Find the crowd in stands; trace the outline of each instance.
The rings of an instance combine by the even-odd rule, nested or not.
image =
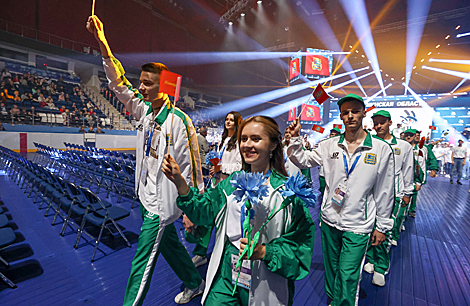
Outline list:
[[[17,73],[11,72],[8,68],[4,68],[0,73],[0,122],[19,124],[39,124],[73,126],[79,126],[83,125],[95,127],[105,121],[99,119],[106,116],[98,109],[96,109],[92,102],[76,83],[67,83],[61,75],[56,80],[48,77],[43,77],[35,73],[26,72],[22,73]]]

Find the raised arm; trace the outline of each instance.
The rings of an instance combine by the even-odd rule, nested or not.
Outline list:
[[[288,146],[287,150],[287,154],[292,163],[301,169],[310,168],[317,166],[322,164],[321,156],[322,148],[321,143],[318,148],[311,151],[305,150],[303,148],[303,142],[300,136],[300,132],[301,126],[298,119],[289,125],[289,130],[291,134],[291,139]]]

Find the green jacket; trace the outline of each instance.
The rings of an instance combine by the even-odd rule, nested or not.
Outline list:
[[[284,224],[279,224],[280,235],[264,243],[266,250],[265,256],[261,262],[265,268],[287,280],[289,292],[293,294],[294,281],[302,279],[309,274],[313,251],[314,241],[314,224],[309,211],[298,197],[294,197],[293,202],[284,209]],[[240,205],[233,198],[232,194],[235,188],[230,184],[233,174],[218,184],[215,188],[207,189],[204,194],[199,194],[197,189],[191,188],[187,195],[179,196],[177,200],[177,205],[195,225],[215,226],[217,232],[216,243],[210,263],[207,278],[206,292],[204,294],[203,303],[219,265],[222,252],[218,249],[225,247],[226,235],[226,226],[240,226],[240,224],[227,224],[226,217],[229,205]],[[284,198],[278,190],[283,189],[286,178],[275,171],[271,171],[270,184],[274,191],[268,197],[276,202],[273,204],[279,206]],[[294,297],[290,296],[290,303]],[[259,261],[253,261],[253,265]],[[273,226],[277,223],[271,222]]]

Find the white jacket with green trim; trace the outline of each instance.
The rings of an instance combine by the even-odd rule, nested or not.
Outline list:
[[[321,217],[323,222],[342,231],[348,231],[358,233],[371,233],[376,225],[376,229],[382,233],[388,232],[393,226],[393,221],[390,217],[394,203],[394,173],[394,155],[390,146],[383,140],[374,138],[367,132],[366,138],[351,156],[348,152],[347,144],[344,138],[344,134],[327,139],[318,144],[318,148],[311,151],[302,151],[302,139],[298,137],[293,137],[288,148],[289,157],[293,163],[302,168],[319,166],[323,167],[326,186],[322,204]],[[341,182],[349,188],[340,207],[331,201],[336,189]],[[361,155],[357,164],[347,180],[343,157],[344,153],[348,162],[348,169],[351,169],[353,163],[357,156]]]
[[[395,190],[396,196],[402,198],[404,195],[409,197],[412,195],[414,188],[414,172],[413,147],[409,143],[394,136],[392,138],[386,141],[391,145],[394,153],[395,161]]]
[[[133,88],[124,76],[124,71],[118,60],[113,57],[103,59],[103,64],[109,83],[109,87],[132,115],[138,120],[137,129],[135,188],[141,202],[147,211],[159,216],[161,225],[173,223],[181,214],[181,210],[176,207],[177,190],[174,184],[168,180],[161,170],[163,158],[166,153],[171,126],[171,119],[173,108],[171,102],[167,99],[156,117],[153,113],[151,103],[143,101],[141,96],[137,89]],[[190,118],[176,107],[173,122],[172,141],[170,141],[170,153],[180,167],[182,175],[190,186],[198,187],[201,191],[204,187],[196,132]],[[152,141],[152,152],[148,158],[148,171],[146,185],[141,182],[142,167],[145,157],[146,134],[155,126]]]

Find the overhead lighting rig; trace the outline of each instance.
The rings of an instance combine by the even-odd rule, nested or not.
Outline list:
[[[232,22],[244,12],[242,11],[246,11],[248,7],[249,7],[251,2],[255,2],[252,0],[234,0],[236,1],[231,0],[227,0],[228,3],[233,4],[232,7],[219,18],[219,23],[223,24],[225,27],[230,22]]]

